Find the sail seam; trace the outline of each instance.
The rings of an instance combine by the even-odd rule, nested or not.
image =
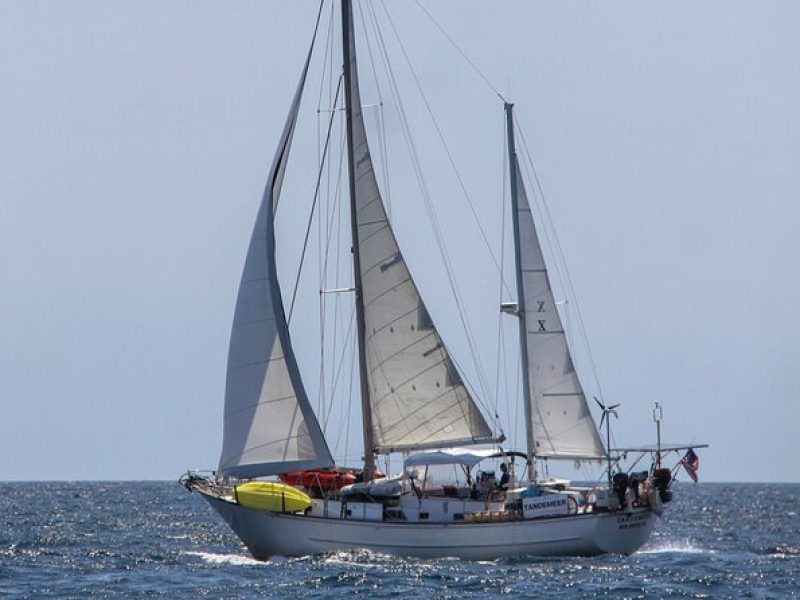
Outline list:
[[[419,379],[423,375],[444,364],[445,360],[442,359],[414,376],[403,381],[393,386],[392,387],[388,380],[386,381],[387,385],[390,385],[391,391],[376,399],[376,404],[380,402],[385,398],[392,396],[396,391]],[[374,374],[379,368],[382,374],[386,375],[381,368],[387,363],[384,362],[379,364],[378,368],[371,371]],[[458,389],[464,387],[460,385],[458,386],[447,386],[453,389]],[[431,399],[431,402],[436,400],[442,396],[442,394]]]
[[[223,416],[228,417],[234,415],[247,409],[250,409],[254,407],[270,404],[272,403],[283,402],[287,400],[296,399],[296,395],[290,395],[282,397],[271,399],[266,399],[240,407],[235,410],[229,412],[225,412]]]
[[[424,337],[416,340],[382,358],[376,356],[377,360],[377,364],[370,372],[374,372],[379,368],[383,366],[399,355],[407,351],[417,345],[425,341],[430,337],[435,334],[435,332],[431,332]],[[434,350],[442,347],[440,341],[434,348]],[[374,340],[375,335],[371,336]],[[371,344],[371,346],[375,346]]]
[[[407,433],[424,434],[416,443],[432,443],[437,438],[439,433],[443,431],[448,427],[452,428],[453,424],[458,422],[459,419],[453,419],[444,425],[432,432],[423,430],[413,422],[409,424],[410,419],[425,408],[425,406],[422,406],[409,413],[405,418],[384,430],[380,432],[387,436],[393,432],[405,429]],[[439,417],[458,405],[458,401],[454,403],[434,414],[430,416],[428,420],[431,421]],[[449,445],[453,443],[449,440],[445,440],[442,444]],[[405,424],[405,428],[400,427]]]
[[[388,263],[396,264],[404,262],[401,253],[399,251],[393,252],[387,256],[380,259],[368,267],[365,268],[362,266],[363,275],[365,276],[378,267],[384,267]],[[410,274],[407,268],[405,270],[408,276],[408,280],[410,280]]]
[[[412,309],[387,322],[386,324],[373,330],[373,335],[383,331],[397,323],[403,319],[420,310],[417,308],[412,308]]]
[[[460,400],[454,390],[447,390],[435,399],[438,400],[444,397],[449,393],[453,393],[456,397],[452,403],[444,407],[438,412],[432,415],[429,419],[431,421],[449,412],[454,408],[460,408]],[[406,424],[413,416],[427,407],[425,404],[408,413],[406,417],[401,421],[386,429],[387,434],[400,427],[401,424]],[[431,439],[448,427],[452,427],[454,423],[456,423],[461,419],[453,418],[452,420],[432,432],[429,432],[427,436],[423,438],[423,441]],[[468,417],[462,410],[462,418]],[[420,431],[412,427],[410,431]]]
[[[413,282],[410,277],[410,273],[406,278],[377,295],[368,302],[363,305],[367,308],[371,306],[389,294],[406,284],[409,283],[413,286]],[[370,267],[373,269],[379,265],[374,265],[376,266]]]
[[[285,445],[287,441],[296,440],[302,436],[294,435],[283,439],[275,440],[261,444],[249,447],[244,450],[239,454],[231,458],[240,459],[250,453],[270,447],[278,444]],[[284,452],[283,456],[285,457],[286,453]]]
[[[274,322],[276,319],[273,317],[266,317],[247,321],[239,321],[235,322],[232,326],[234,328],[240,328],[260,323],[267,322]]]
[[[253,362],[243,364],[227,369],[227,373],[231,373],[239,370],[249,368],[255,366],[266,364],[276,361],[284,360],[286,356],[282,355],[281,356],[269,358]]]

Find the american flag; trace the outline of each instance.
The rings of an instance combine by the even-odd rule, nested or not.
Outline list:
[[[695,483],[698,481],[698,472],[700,464],[699,458],[691,447],[680,462],[680,463],[685,469],[688,474]]]

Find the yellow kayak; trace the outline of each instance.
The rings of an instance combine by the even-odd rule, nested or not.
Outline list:
[[[281,483],[273,482],[253,481],[234,487],[234,497],[239,504],[248,508],[269,512],[299,512],[310,508],[312,504],[310,497],[303,492],[293,487]]]

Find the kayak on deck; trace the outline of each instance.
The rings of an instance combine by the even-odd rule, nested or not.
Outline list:
[[[282,483],[258,481],[253,481],[234,487],[234,498],[238,504],[247,508],[269,512],[280,512],[291,513],[304,511],[312,506],[311,498],[300,490]]]
[[[357,482],[358,478],[357,474],[349,470],[335,469],[317,470],[295,471],[279,475],[282,482],[286,484],[300,486],[313,489],[330,490],[337,490],[343,487]]]

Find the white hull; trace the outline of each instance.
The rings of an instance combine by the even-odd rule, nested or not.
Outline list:
[[[263,560],[275,555],[295,557],[346,549],[364,548],[383,553],[424,558],[453,557],[470,560],[487,560],[520,555],[549,556],[587,556],[608,553],[631,554],[644,545],[650,537],[657,516],[647,508],[634,509],[631,513],[593,513],[535,520],[486,523],[442,523],[368,522],[256,511],[202,492],[200,493],[223,518],[256,558]]]

